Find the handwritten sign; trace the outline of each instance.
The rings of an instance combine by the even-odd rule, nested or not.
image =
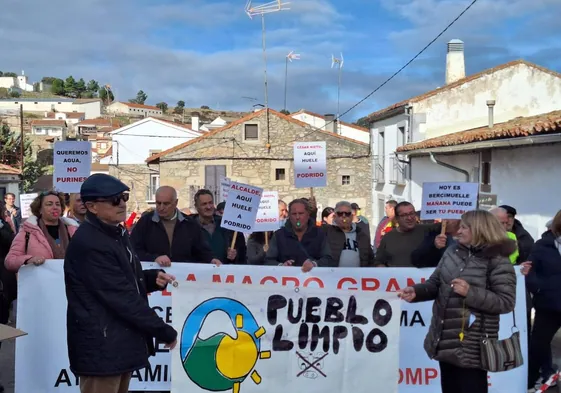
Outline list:
[[[28,194],[20,194],[19,198],[20,200],[20,204],[21,214],[23,219],[29,218],[32,214],[31,211],[30,206],[33,201],[38,195],[38,193],[32,193]]]
[[[260,201],[263,194],[263,189],[249,185],[231,181],[223,217],[221,223],[221,227],[235,231],[244,232],[254,232],[254,227],[258,210],[260,205]]]
[[[58,191],[68,193],[78,193],[82,184],[91,173],[91,143],[86,141],[64,141],[60,142],[56,142],[54,148],[54,164],[53,187]]]
[[[231,180],[227,177],[221,177],[220,180],[220,191],[221,201],[226,201],[228,197],[228,193],[230,185]]]
[[[327,183],[326,142],[296,142],[294,145],[294,156],[295,188],[320,187],[325,187]]]
[[[477,208],[478,193],[479,185],[475,183],[449,182],[445,183],[437,182],[423,183],[423,191],[421,215],[421,220],[440,219],[460,219],[462,215],[466,212]]]
[[[275,231],[280,228],[278,198],[278,192],[274,191],[264,191],[260,203],[253,231],[256,232],[264,232]]]

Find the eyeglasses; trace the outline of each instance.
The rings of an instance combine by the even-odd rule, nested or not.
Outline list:
[[[416,212],[410,212],[412,213],[400,214],[399,213],[398,217],[403,218],[411,218],[416,216]]]
[[[352,212],[336,212],[336,215],[340,217],[344,216],[349,217],[352,215]]]
[[[129,195],[128,193],[124,193],[109,198],[103,199],[98,199],[97,202],[107,202],[112,203],[110,204],[114,206],[118,206],[120,205],[120,201],[122,200],[126,203],[129,199]]]

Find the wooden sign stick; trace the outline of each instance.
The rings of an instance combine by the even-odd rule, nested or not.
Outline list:
[[[442,222],[441,234],[444,235],[445,235],[446,230],[447,222],[448,221],[444,220]]]
[[[231,247],[229,248],[233,249],[235,248],[235,244],[237,239],[237,236],[238,232],[236,232],[238,231],[234,232],[232,241],[231,243]]]
[[[268,232],[265,232],[265,245],[267,248],[268,250],[269,245]]]

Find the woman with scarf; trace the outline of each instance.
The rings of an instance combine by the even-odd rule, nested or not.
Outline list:
[[[48,259],[64,259],[66,250],[70,240],[79,225],[73,220],[62,216],[65,206],[64,194],[60,194],[54,191],[48,191],[39,194],[31,204],[30,208],[33,215],[26,220],[14,240],[5,261],[5,267],[10,271],[17,272],[21,266],[26,264],[41,265]]]

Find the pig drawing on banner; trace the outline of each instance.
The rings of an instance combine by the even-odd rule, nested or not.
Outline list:
[[[227,289],[219,284],[184,283],[173,289],[172,304],[174,311],[173,326],[180,333],[178,345],[172,352],[172,391],[182,392],[283,393],[287,391],[315,393],[330,391],[361,393],[372,393],[372,381],[376,380],[376,388],[385,393],[397,393],[399,374],[399,345],[400,303],[395,294],[374,292],[364,293],[345,291],[330,294],[318,289],[230,284]]]

